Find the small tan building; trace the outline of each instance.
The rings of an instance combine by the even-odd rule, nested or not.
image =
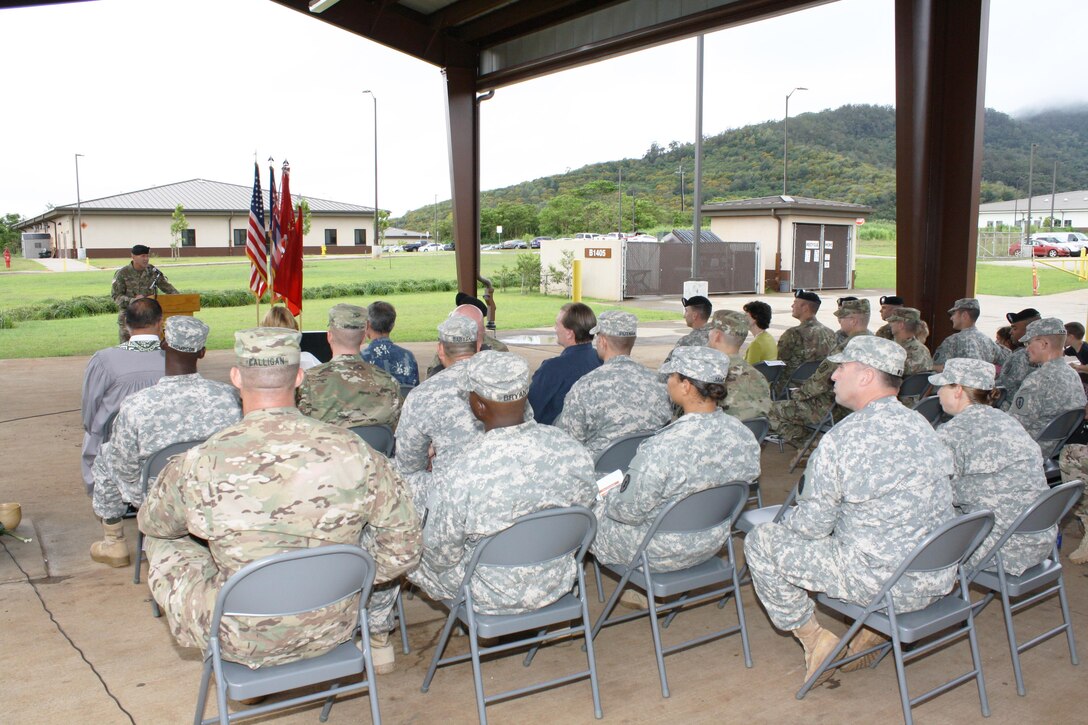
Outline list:
[[[151,247],[153,255],[170,256],[172,238],[170,230],[175,209],[180,203],[189,226],[181,235],[180,256],[244,256],[252,187],[198,179],[186,181],[97,199],[56,207],[41,215],[24,221],[20,228],[24,232],[49,234],[55,256],[105,258],[127,257],[133,245],[140,243]],[[311,211],[311,231],[304,238],[304,254],[319,254],[323,245],[329,254],[341,253],[370,254],[374,229],[375,210],[371,207],[305,197]],[[266,223],[269,217],[268,193],[265,189],[264,198]],[[293,201],[296,206],[304,197],[293,193]],[[82,219],[82,240],[78,229]]]
[[[856,228],[873,210],[869,207],[858,204],[791,196],[765,197],[704,204],[702,214],[710,219],[710,229],[720,238],[729,241],[758,243],[761,251],[765,282],[768,289],[852,289],[855,264]]]

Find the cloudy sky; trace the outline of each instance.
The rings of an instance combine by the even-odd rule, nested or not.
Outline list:
[[[292,191],[308,196],[373,205],[373,106],[367,88],[378,97],[380,206],[397,214],[450,196],[443,79],[439,69],[265,0],[99,0],[93,2],[0,11],[4,31],[0,51],[8,107],[0,126],[4,167],[0,183],[0,213],[41,214],[47,206],[76,202],[74,154],[80,153],[80,193],[84,200],[195,178],[250,185],[254,152],[264,168],[268,157],[292,162]],[[651,144],[693,141],[695,40],[691,39],[501,89],[482,106],[482,187],[495,188],[604,160],[641,156]],[[789,89],[804,86],[790,101],[790,116],[853,103],[894,104],[893,0],[842,0],[817,8],[706,36],[704,134],[781,117]],[[986,106],[1016,115],[1051,106],[1088,103],[1084,44],[1067,37],[1041,41],[1035,32],[1088,25],[1088,3],[1083,0],[992,0]]]

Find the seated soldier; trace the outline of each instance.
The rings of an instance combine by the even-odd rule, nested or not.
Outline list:
[[[791,311],[792,316],[799,321],[799,324],[783,332],[778,342],[778,357],[785,364],[779,379],[778,393],[784,392],[793,373],[804,363],[823,361],[835,348],[835,333],[815,318],[821,304],[821,298],[813,292],[799,289],[795,291]]]
[[[879,301],[880,305],[879,314],[884,323],[874,334],[885,339],[894,339],[891,323],[892,316],[896,314],[899,309],[906,305],[901,296],[896,295],[881,296]]]
[[[770,388],[765,376],[748,363],[739,351],[749,331],[746,314],[734,311],[720,310],[714,313],[708,325],[709,333],[708,346],[720,351],[729,358],[729,370],[725,385],[727,393],[720,405],[726,413],[741,420],[747,420],[768,415],[771,405]]]
[[[920,311],[914,308],[906,307],[898,307],[894,313],[887,318],[892,334],[892,339],[903,347],[907,354],[903,375],[906,377],[917,373],[931,371],[933,367],[933,361],[929,352],[917,338],[922,324]]]
[[[1018,312],[1005,314],[1010,326],[1010,338],[1013,350],[1001,362],[1000,370],[995,382],[996,386],[1005,388],[1007,395],[1002,405],[1003,409],[1008,410],[1016,392],[1030,373],[1040,367],[1030,361],[1026,347],[1025,332],[1031,323],[1041,318],[1040,312],[1033,308],[1027,308]]]
[[[333,356],[329,362],[321,364],[307,370],[297,393],[298,409],[304,414],[322,421],[344,427],[368,425],[385,425],[395,430],[400,416],[401,404],[399,384],[389,373],[361,359],[358,354],[367,326],[367,312],[363,307],[347,304],[337,304],[330,309],[327,337]]]
[[[1088,445],[1082,444],[1068,444],[1062,449],[1059,460],[1062,482],[1067,483],[1078,479],[1088,484]],[[1088,502],[1083,495],[1073,509],[1073,514],[1080,522],[1082,526],[1082,537],[1079,546],[1069,556],[1070,561],[1075,564],[1088,564]]]
[[[708,330],[706,326],[713,311],[713,306],[709,299],[701,295],[697,295],[690,298],[682,298],[681,300],[684,310],[684,323],[692,330],[677,341],[675,347],[694,346],[703,346],[707,345]]]
[[[484,350],[508,351],[508,347],[490,332],[486,328],[484,320],[488,312],[487,305],[480,299],[462,292],[458,292],[455,297],[455,308],[451,315],[467,317],[476,323],[479,331],[477,339],[477,351]],[[427,370],[427,378],[431,377],[442,371],[444,367],[440,358],[436,353]]]
[[[595,335],[597,353],[603,364],[580,378],[567,394],[562,412],[554,424],[583,444],[595,458],[617,439],[632,433],[657,430],[671,421],[672,413],[667,391],[655,373],[630,357],[637,336],[637,318],[632,313],[621,311],[608,311],[601,314],[595,327],[589,331]]]
[[[367,317],[366,338],[371,342],[359,352],[363,360],[384,370],[394,377],[400,385],[415,386],[419,384],[418,365],[414,355],[408,350],[393,343],[390,338],[396,319],[396,310],[389,302],[375,301],[367,307]]]
[[[150,588],[180,646],[205,648],[215,601],[223,583],[245,565],[278,552],[336,544],[361,544],[374,558],[378,585],[394,580],[417,562],[422,545],[418,517],[391,464],[347,430],[301,415],[294,405],[296,387],[301,383],[300,333],[279,328],[258,328],[235,333],[238,365],[230,370],[231,382],[241,391],[244,419],[169,461],[139,511],[138,524],[146,536]],[[352,638],[357,623],[358,600],[345,600],[313,614],[275,618],[224,617],[221,634],[224,658],[254,668],[317,656]],[[397,589],[385,586],[372,593],[369,612],[375,670],[382,674],[394,668],[393,649],[388,640]]]
[[[463,374],[457,376],[473,413],[485,430],[480,445],[464,449],[444,471],[429,498],[424,531],[424,552],[419,566],[408,577],[434,600],[448,600],[456,597],[475,548],[481,538],[500,532],[522,516],[542,510],[577,505],[590,506],[597,493],[592,459],[581,445],[557,427],[537,424],[525,412],[530,377],[527,362],[513,353],[482,351],[463,364]],[[521,613],[550,604],[570,591],[577,578],[573,558],[529,567],[480,567],[470,586],[476,612],[491,614]]]
[[[718,405],[724,397],[730,359],[710,347],[683,347],[675,349],[673,357],[660,368],[659,375],[666,378],[670,398],[684,409],[683,416],[642,443],[628,468],[628,477],[622,486],[611,490],[595,510],[600,524],[591,550],[599,562],[627,566],[656,517],[668,505],[691,494],[731,481],[751,481],[760,475],[760,450],[753,435],[739,420],[725,414]],[[703,531],[655,537],[646,550],[653,571],[674,571],[698,564],[717,554],[725,542],[730,528],[728,524]],[[626,590],[621,601],[626,605],[645,606],[645,595]]]
[[[940,372],[947,359],[958,358],[970,358],[982,360],[1001,366],[1008,356],[1008,351],[1001,348],[977,328],[976,323],[980,315],[980,305],[976,298],[964,298],[956,301],[948,311],[955,332],[940,343],[933,355],[934,370]]]
[[[93,465],[94,482],[93,509],[103,521],[105,539],[92,544],[90,555],[93,560],[114,567],[128,566],[129,560],[122,519],[130,503],[138,508],[143,504],[144,492],[141,486],[142,466],[154,453],[174,443],[204,439],[225,427],[237,423],[242,415],[237,392],[231,385],[205,379],[197,371],[198,360],[204,357],[209,326],[194,317],[174,316],[165,322],[165,373],[157,384],[134,393],[124,400],[114,423],[111,440],[103,445]]]

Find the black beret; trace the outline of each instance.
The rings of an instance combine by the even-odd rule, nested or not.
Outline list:
[[[818,305],[821,303],[821,299],[816,293],[802,289],[797,289],[794,293],[795,298],[800,299],[814,303]]]
[[[681,298],[682,305],[685,307],[694,305],[697,306],[712,307],[710,300],[706,297],[701,295],[697,295],[690,298]]]
[[[879,301],[880,305],[891,305],[902,306],[904,305],[904,301],[902,297],[895,295],[889,295],[885,296],[882,296]]]
[[[459,306],[468,304],[477,307],[483,315],[487,316],[488,309],[485,303],[473,296],[460,291],[456,294],[455,301],[456,306]]]
[[[149,254],[151,250],[148,246],[141,244],[135,244],[131,249],[131,255],[142,255]]]
[[[1021,321],[1037,319],[1041,317],[1040,313],[1035,308],[1027,308],[1015,313],[1006,313],[1006,319],[1011,325]]]

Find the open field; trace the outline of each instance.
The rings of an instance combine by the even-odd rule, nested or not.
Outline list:
[[[1031,266],[1008,262],[979,262],[976,267],[976,293],[1008,297],[1032,296]],[[858,258],[856,262],[856,288],[861,289],[895,289],[895,258]],[[1088,283],[1082,282],[1071,274],[1041,265],[1037,267],[1040,284],[1040,294],[1044,295],[1079,290],[1088,290]]]

